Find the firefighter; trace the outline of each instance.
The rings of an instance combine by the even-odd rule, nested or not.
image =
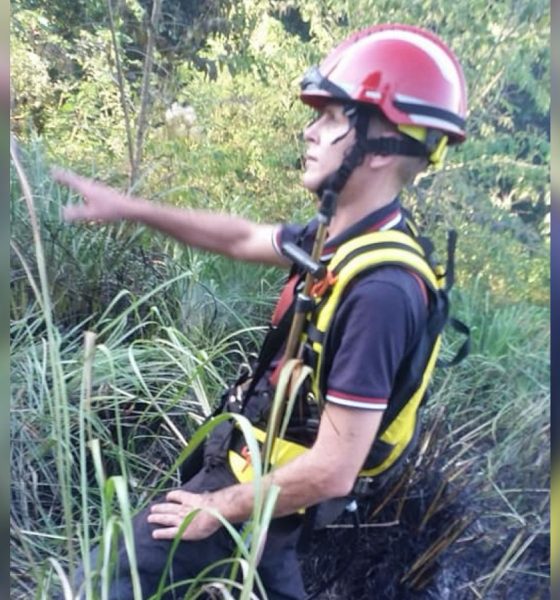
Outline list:
[[[337,201],[319,261],[328,266],[333,257],[363,235],[378,232],[409,233],[398,194],[424,169],[441,163],[447,147],[465,140],[466,88],[462,69],[452,51],[434,34],[418,27],[384,23],[354,33],[336,47],[318,67],[311,67],[302,79],[300,98],[317,113],[303,131],[306,147],[302,186],[322,198],[329,193]],[[263,486],[278,485],[280,491],[258,570],[269,600],[304,599],[305,592],[298,565],[297,544],[302,528],[302,510],[328,500],[348,496],[371,455],[373,441],[391,426],[395,414],[386,422],[409,359],[430,323],[434,292],[428,281],[412,268],[396,264],[384,264],[352,277],[328,318],[328,337],[319,340],[321,373],[315,373],[315,403],[316,425],[285,437],[301,447],[264,477]],[[143,598],[156,592],[174,538],[187,514],[201,508],[184,532],[173,558],[165,585],[176,585],[162,597],[174,598],[187,588],[179,582],[194,577],[205,568],[231,555],[234,544],[215,512],[239,527],[252,515],[256,491],[246,473],[247,457],[234,425],[218,426],[206,445],[203,462],[180,488],[168,493],[134,518],[136,554]],[[124,220],[140,223],[174,238],[181,243],[241,260],[289,268],[292,264],[284,250],[290,242],[310,253],[318,226],[317,218],[304,225],[262,225],[235,216],[178,208],[128,196],[103,184],[57,169],[53,178],[80,194],[83,203],[64,207],[65,220],[110,223]],[[257,429],[266,428],[278,367],[278,352],[250,388],[250,396],[233,397],[234,409],[247,416]],[[378,439],[376,473],[388,468],[410,442],[416,420],[414,406],[401,445]],[[118,568],[108,597],[121,600],[134,598],[126,550],[121,544]],[[282,294],[274,319],[280,323],[297,290],[302,275],[295,267]],[[214,567],[209,576],[222,576],[224,567]]]

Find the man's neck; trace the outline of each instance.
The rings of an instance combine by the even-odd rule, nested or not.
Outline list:
[[[328,237],[331,239],[339,235],[344,231],[371,213],[382,208],[391,203],[401,190],[394,186],[388,185],[373,185],[367,189],[363,188],[358,190],[348,186],[341,192],[338,198],[336,210],[329,227],[329,232]]]

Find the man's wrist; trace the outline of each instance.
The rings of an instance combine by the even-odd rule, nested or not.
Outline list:
[[[150,224],[150,215],[154,208],[153,204],[149,201],[138,197],[128,196],[124,196],[121,206],[121,219],[126,220],[133,221],[148,225]]]

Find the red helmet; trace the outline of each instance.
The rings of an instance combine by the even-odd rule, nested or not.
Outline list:
[[[465,121],[467,109],[467,91],[462,69],[455,55],[436,35],[417,27],[398,24],[385,24],[370,27],[352,35],[336,47],[318,67],[311,67],[302,81],[301,99],[310,106],[319,107],[328,99],[374,105],[379,108],[388,120],[406,132],[407,126],[414,126],[442,132],[448,137],[450,143],[462,142],[465,138]]]

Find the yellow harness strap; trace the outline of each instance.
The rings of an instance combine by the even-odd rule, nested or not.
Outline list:
[[[357,237],[340,246],[329,263],[329,271],[335,276],[327,297],[316,297],[316,310],[312,320],[320,335],[320,341],[313,341],[311,345],[317,359],[312,378],[312,392],[317,402],[322,403],[321,378],[323,363],[324,341],[337,308],[349,283],[362,272],[386,265],[400,266],[418,275],[433,293],[445,288],[444,270],[437,266],[433,268],[429,265],[422,248],[411,236],[403,232],[390,230],[371,232]],[[424,372],[416,389],[383,432],[379,439],[392,446],[392,450],[381,463],[373,468],[360,472],[360,476],[378,475],[389,468],[398,459],[414,435],[418,408],[423,398],[434,368],[441,343],[439,334],[433,344]],[[309,449],[305,446],[279,437],[275,442],[270,465],[277,466],[285,464]],[[250,457],[230,449],[229,462],[233,472],[240,482],[251,481],[253,474]],[[253,426],[253,432],[257,440],[262,444],[267,436],[264,430]]]

